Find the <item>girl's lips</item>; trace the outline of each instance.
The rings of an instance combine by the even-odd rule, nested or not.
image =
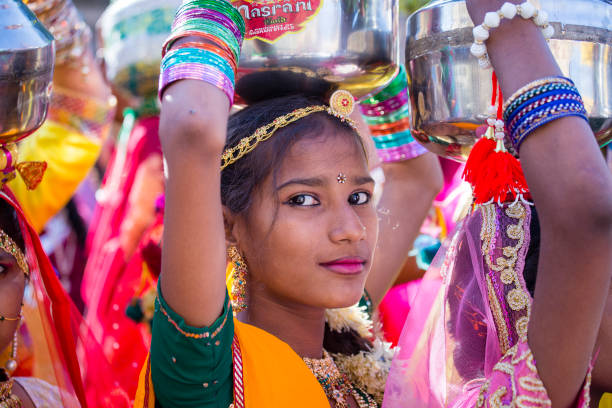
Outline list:
[[[359,274],[363,271],[366,262],[364,259],[356,257],[352,257],[348,258],[342,258],[329,262],[319,264],[332,272],[344,275],[355,275]]]

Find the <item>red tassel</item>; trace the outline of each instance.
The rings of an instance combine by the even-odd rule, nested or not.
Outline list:
[[[502,139],[496,132],[502,132],[500,128],[487,127],[487,133],[474,146],[466,164],[462,177],[473,186],[474,204],[484,204],[492,201],[502,203],[515,201],[520,193],[528,200],[529,194],[527,184],[519,161],[504,148]],[[501,119],[503,96],[494,71],[492,78],[492,105],[497,104],[497,119]]]
[[[486,159],[494,150],[496,146],[495,140],[482,136],[473,147],[467,160],[462,177],[466,181],[474,186],[477,179],[483,172],[483,166]]]
[[[496,200],[501,195],[505,197],[512,183],[512,172],[509,157],[512,158],[512,156],[502,152],[494,152],[488,156],[483,164],[482,170],[482,175],[478,179],[474,186],[474,198],[475,204],[481,204],[489,202],[491,199]]]
[[[482,176],[477,181],[474,185],[474,200],[475,204],[483,204],[492,200],[501,203],[514,201],[519,193],[526,194],[528,191],[524,175],[519,161],[509,153],[505,151],[493,152],[487,159],[483,166]]]

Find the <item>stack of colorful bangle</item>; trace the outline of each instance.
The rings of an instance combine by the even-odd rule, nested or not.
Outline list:
[[[383,162],[393,162],[411,159],[419,156],[426,152],[426,149],[416,142],[413,138],[410,131],[410,109],[407,80],[405,68],[401,66],[397,75],[384,89],[375,95],[361,102],[360,109],[365,121],[368,125],[376,147],[378,155]]]
[[[517,153],[522,143],[528,135],[539,127],[554,120],[568,116],[578,116],[588,121],[587,114],[581,97],[572,80],[565,77],[558,76],[544,78],[530,83],[517,91],[504,105],[504,120],[514,147]]]
[[[241,15],[229,2],[222,0],[192,0],[184,2],[177,12],[170,37],[163,46],[163,56],[161,67],[159,93],[160,99],[164,90],[170,83],[183,79],[195,79],[207,82],[220,88],[228,97],[233,105],[235,80],[242,42],[244,37],[245,24]],[[206,42],[194,41],[186,42],[173,47],[174,42],[184,37],[196,37]]]

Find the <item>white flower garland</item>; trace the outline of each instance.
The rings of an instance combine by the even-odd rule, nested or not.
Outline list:
[[[366,392],[374,398],[378,404],[382,404],[386,381],[388,376],[394,354],[394,350],[389,343],[379,339],[373,341],[373,348],[368,352],[363,351],[353,356],[341,354],[334,354],[332,355],[340,371],[346,374],[352,384]]]
[[[373,322],[366,312],[366,308],[355,305],[348,308],[326,310],[325,316],[330,329],[339,332],[353,330],[362,337],[368,339],[374,338],[372,348],[368,351],[362,351],[355,355],[331,354],[341,372],[345,373],[353,385],[371,395],[380,406],[382,402],[386,381],[394,354],[394,350],[388,342],[382,340],[381,336],[375,333]]]
[[[325,318],[331,330],[338,332],[353,330],[357,332],[362,338],[371,338],[372,336],[373,323],[370,319],[366,311],[368,309],[364,306],[361,307],[357,304],[350,307],[333,309],[326,309],[325,314]]]

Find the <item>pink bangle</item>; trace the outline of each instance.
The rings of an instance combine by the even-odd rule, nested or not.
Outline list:
[[[166,87],[172,83],[184,79],[190,79],[201,80],[217,87],[225,93],[229,100],[231,105],[233,105],[234,95],[234,89],[233,84],[229,78],[222,72],[213,66],[196,63],[184,63],[172,66],[162,72],[160,76],[159,93],[160,100]]]
[[[384,116],[389,114],[403,107],[408,101],[408,93],[406,88],[397,95],[387,100],[374,105],[360,104],[361,114],[368,116]]]
[[[384,149],[376,149],[378,155],[381,160],[386,163],[394,162],[412,159],[422,155],[428,150],[417,142],[410,142],[410,143],[395,147]]]
[[[216,22],[225,27],[233,33],[240,46],[242,45],[243,37],[239,29],[233,21],[227,16],[217,11],[203,8],[198,8],[189,10],[177,17],[175,19],[172,26],[172,30],[174,33],[175,28],[189,20],[196,18],[207,19]]]

